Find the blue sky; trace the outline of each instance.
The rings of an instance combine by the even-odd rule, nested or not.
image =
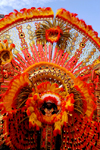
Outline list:
[[[92,25],[93,29],[98,32],[99,38],[100,36],[100,0],[0,0],[0,13],[3,14],[9,14],[7,13],[13,12],[14,9],[17,9],[18,11],[23,8],[40,7],[51,7],[53,10],[55,14],[56,12],[56,10],[60,8],[64,8],[69,11],[75,13],[77,13],[80,20],[81,19],[82,19],[87,23],[85,24]]]

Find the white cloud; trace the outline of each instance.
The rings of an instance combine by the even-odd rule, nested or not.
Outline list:
[[[40,7],[38,6],[42,5],[40,6],[43,7],[43,5],[49,2],[53,2],[57,0],[0,0],[0,13],[4,13],[5,14],[11,12],[9,11],[15,9],[19,10],[23,8]]]
[[[14,9],[17,9],[18,11],[23,8],[39,7],[43,7],[46,3],[57,1],[58,0],[0,0],[0,13],[3,14],[9,14],[7,13],[13,12]]]
[[[31,4],[31,2],[27,0],[1,0],[0,5],[1,6],[6,6],[11,7],[15,9],[18,8],[19,9],[21,7],[26,5],[26,6]]]

